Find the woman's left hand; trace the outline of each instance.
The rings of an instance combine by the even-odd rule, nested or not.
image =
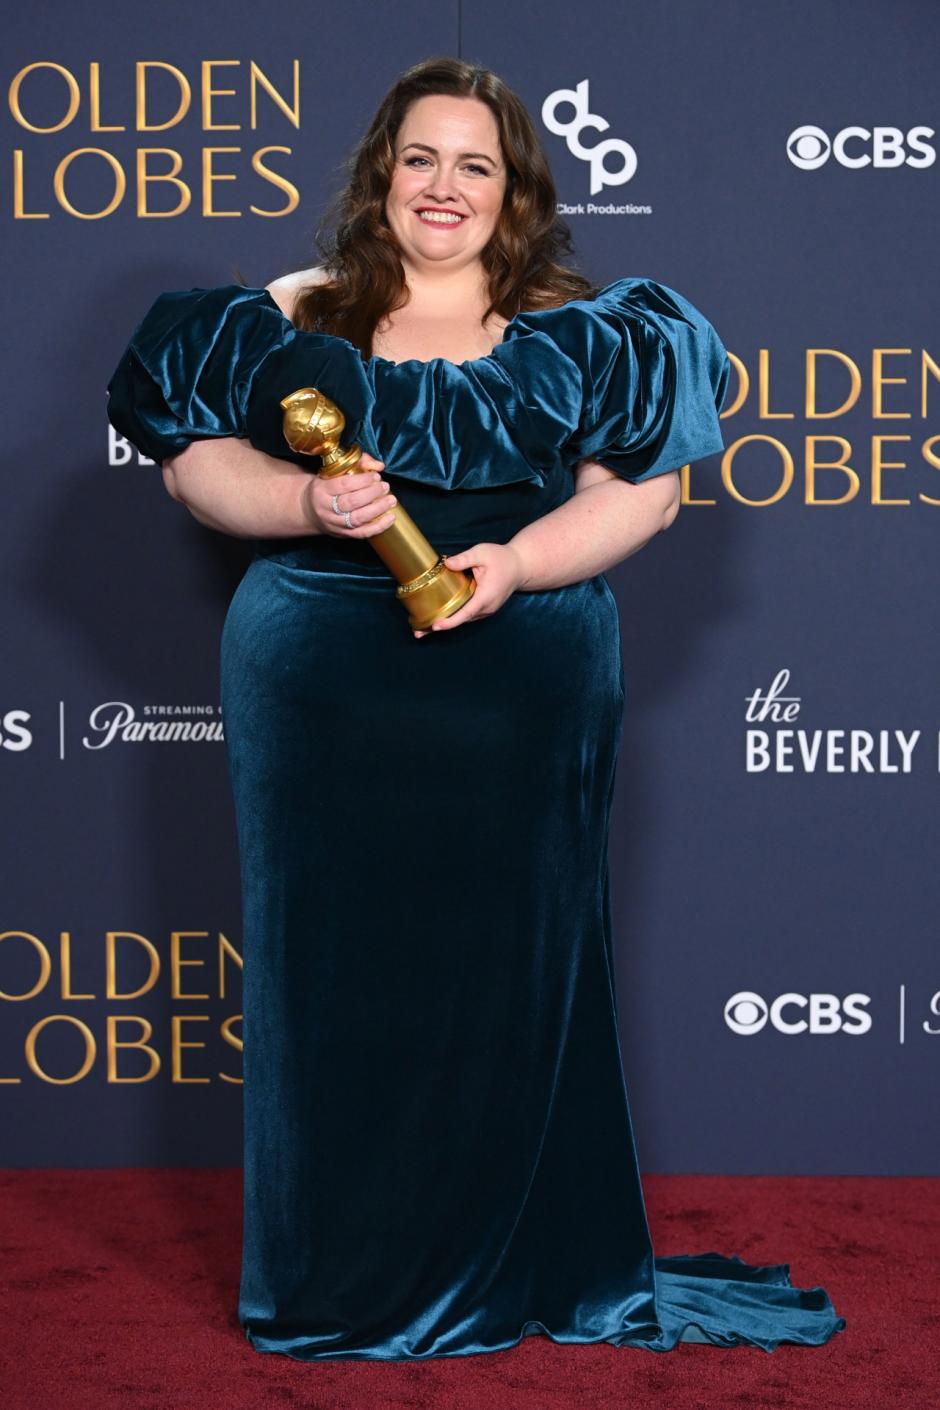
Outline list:
[[[450,616],[436,619],[431,628],[413,632],[417,639],[429,633],[448,630],[472,620],[494,614],[521,584],[523,575],[522,559],[512,546],[492,543],[482,543],[456,554],[444,555],[446,566],[463,570],[472,569],[476,584],[473,594],[463,606]]]

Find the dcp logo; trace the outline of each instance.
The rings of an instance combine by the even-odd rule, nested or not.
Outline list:
[[[935,150],[925,139],[934,137],[934,130],[923,126],[913,127],[906,134],[894,127],[876,127],[870,130],[859,126],[849,126],[840,130],[832,140],[820,127],[805,125],[791,131],[785,143],[790,162],[802,170],[813,170],[823,166],[831,154],[843,167],[856,168],[872,165],[877,168],[892,168],[906,165],[915,168],[925,168],[933,165],[936,158]]]
[[[757,993],[742,991],[733,995],[725,1004],[724,1015],[726,1024],[737,1035],[750,1035],[759,1032],[768,1022],[779,1032],[789,1035],[806,1032],[813,1034],[841,1032],[858,1035],[869,1031],[872,1026],[871,1015],[864,1009],[871,1001],[869,996],[859,993],[851,993],[841,1000],[836,995],[820,993],[807,996],[795,993],[783,993],[769,1004]]]
[[[545,126],[554,134],[565,138],[569,151],[579,159],[589,162],[591,171],[591,195],[597,195],[604,186],[616,186],[624,184],[631,179],[637,168],[636,152],[627,141],[611,138],[587,148],[581,143],[579,135],[586,127],[603,132],[609,128],[609,122],[589,110],[589,81],[584,79],[572,90],[555,90],[547,96],[543,103],[541,114]],[[574,109],[574,118],[564,123],[555,115],[560,104],[570,104]],[[618,154],[623,162],[620,170],[608,171],[604,160],[609,152]]]

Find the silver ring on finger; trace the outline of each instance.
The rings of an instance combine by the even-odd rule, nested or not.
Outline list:
[[[351,515],[351,511],[343,511],[343,516],[346,528],[350,529],[353,527]]]
[[[333,494],[331,498],[331,507],[334,514],[339,515],[343,512],[339,509],[338,502],[338,494]]]

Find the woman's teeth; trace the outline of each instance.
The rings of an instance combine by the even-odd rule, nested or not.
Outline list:
[[[419,218],[428,223],[453,224],[460,223],[465,217],[459,214],[453,213],[434,212],[426,210],[418,212]]]

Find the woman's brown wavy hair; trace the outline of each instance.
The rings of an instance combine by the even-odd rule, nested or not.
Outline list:
[[[395,161],[394,143],[407,110],[416,99],[431,94],[476,98],[486,103],[495,117],[508,174],[504,202],[492,237],[480,255],[488,280],[489,303],[483,321],[493,313],[508,320],[523,310],[556,307],[575,298],[592,298],[597,288],[561,260],[572,255],[571,231],[557,213],[557,196],[551,172],[532,121],[521,99],[490,69],[450,57],[434,57],[410,67],[392,86],[347,164],[349,181],[331,205],[332,233],[314,237],[329,279],[300,293],[292,318],[298,328],[341,336],[357,346],[365,357],[371,354],[373,332],[382,316],[406,304],[408,294],[399,246],[384,213]]]

